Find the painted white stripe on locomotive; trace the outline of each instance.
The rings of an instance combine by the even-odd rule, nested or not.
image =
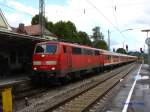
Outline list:
[[[56,65],[57,63],[57,61],[46,61],[46,65]]]
[[[42,63],[42,61],[33,61],[33,65],[56,65],[57,63],[57,61],[45,61],[45,63]]]
[[[41,65],[41,61],[33,61],[33,65]]]

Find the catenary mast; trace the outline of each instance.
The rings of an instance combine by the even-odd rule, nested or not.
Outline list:
[[[45,19],[44,21],[45,17],[45,5],[44,0],[39,0],[39,21],[41,32],[41,38],[44,38],[44,33],[45,23]]]

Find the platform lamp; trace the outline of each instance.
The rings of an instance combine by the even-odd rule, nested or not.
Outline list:
[[[120,32],[121,33],[126,32],[131,30],[135,30],[131,28],[130,29],[126,29]],[[125,39],[123,42],[123,50],[124,48],[125,44],[124,46],[125,42]],[[126,50],[128,53],[128,45],[126,45]]]
[[[148,46],[148,59],[149,71],[150,69],[150,38],[148,36],[148,32],[150,32],[150,29],[145,29],[147,30],[141,30],[142,32],[146,32],[147,33],[147,37],[145,41],[145,42]]]

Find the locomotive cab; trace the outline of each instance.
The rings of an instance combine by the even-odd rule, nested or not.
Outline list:
[[[33,64],[33,72],[37,74],[42,75],[42,76],[43,78],[44,76],[43,77],[44,74],[49,75],[47,74],[54,75],[56,74],[56,71],[58,71],[58,65],[57,67],[58,63],[59,55],[58,44],[54,43],[49,43],[51,44],[47,43],[46,44],[44,43],[40,43],[42,44],[37,44],[35,47],[34,55],[33,56],[33,61],[32,66]]]

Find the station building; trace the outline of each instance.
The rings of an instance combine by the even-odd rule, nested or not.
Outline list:
[[[25,26],[22,24],[20,24],[18,28],[12,28],[8,23],[1,10],[0,12],[0,77],[3,77],[15,75],[20,74],[18,75],[25,74],[30,74],[32,66],[32,55],[34,51],[34,45],[39,42],[46,41],[55,40],[57,39],[56,36],[52,35],[48,30],[43,30],[45,31],[45,35],[44,38],[40,38],[40,26],[38,25]]]

